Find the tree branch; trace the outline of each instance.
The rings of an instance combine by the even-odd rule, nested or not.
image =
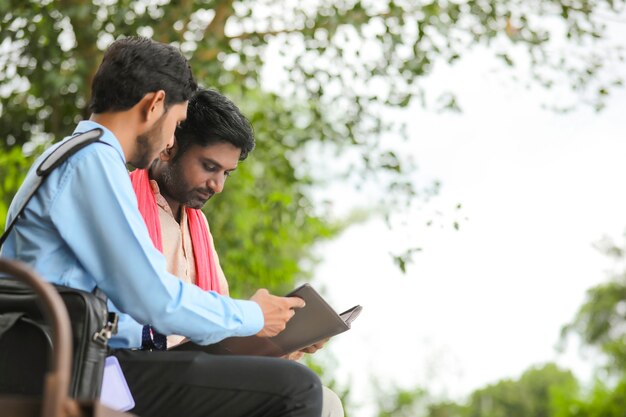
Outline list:
[[[217,39],[220,40],[225,38],[225,25],[228,18],[232,16],[234,12],[233,5],[233,0],[223,0],[215,9],[215,15],[213,19],[206,28],[204,32],[205,37],[211,35]]]

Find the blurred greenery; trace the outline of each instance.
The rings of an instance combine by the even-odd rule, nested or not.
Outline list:
[[[575,396],[567,398],[562,398],[560,402],[556,404],[555,411],[552,417],[619,417],[624,416],[624,410],[626,410],[626,380],[621,380],[616,385],[597,380],[587,394]]]
[[[24,155],[20,147],[15,147],[0,153],[0,224],[3,231],[6,221],[6,217],[8,209],[14,194],[22,183],[28,169],[33,162],[33,158]]]
[[[378,417],[410,417],[418,415],[423,415],[426,402],[427,391],[419,387],[408,389],[395,386],[384,388],[379,386],[375,388],[378,393]]]
[[[199,83],[221,90],[242,108],[253,124],[259,146],[227,184],[227,192],[215,198],[206,208],[221,259],[234,296],[248,296],[261,285],[278,292],[290,290],[296,280],[308,277],[315,263],[314,244],[333,237],[361,215],[337,219],[330,205],[312,198],[312,189],[322,190],[338,181],[357,188],[373,181],[379,188],[368,209],[383,207],[385,216],[437,192],[438,184],[417,188],[414,181],[415,167],[408,157],[395,151],[385,137],[407,138],[405,128],[384,118],[390,109],[406,108],[414,102],[430,109],[456,111],[463,107],[452,91],[429,90],[428,77],[440,67],[453,64],[473,49],[484,46],[514,78],[528,79],[528,85],[551,89],[563,86],[577,95],[570,103],[551,103],[563,107],[578,102],[600,110],[613,89],[622,84],[621,74],[611,71],[611,64],[623,58],[622,50],[608,42],[606,22],[624,10],[623,0],[555,0],[533,1],[469,0],[464,2],[395,0],[314,0],[303,2],[283,0],[234,1],[230,0],[0,0],[0,229],[4,224],[7,207],[38,150],[72,132],[75,122],[88,117],[89,85],[105,48],[117,37],[139,34],[178,46],[188,56]],[[552,394],[540,381],[528,376],[477,391],[468,405],[426,402],[425,390],[396,390],[380,401],[380,415],[476,416],[490,400],[492,417],[504,412],[547,412]],[[599,344],[623,371],[624,346],[601,323],[603,316],[617,322],[623,307],[612,295],[600,296],[603,311],[593,314],[599,333],[587,341]],[[549,367],[536,371],[550,382],[570,384],[566,372]],[[403,271],[420,248],[415,246],[393,257]],[[278,87],[264,88],[268,77],[278,79]],[[607,290],[611,295],[623,290],[620,286]],[[515,392],[531,399],[513,399]]]
[[[626,403],[626,381],[621,381],[615,385],[610,385],[598,380],[589,390],[583,389],[571,371],[563,369],[552,363],[531,367],[516,379],[504,379],[474,391],[466,401],[457,402],[449,401],[439,401],[431,397],[425,389],[415,388],[411,390],[396,388],[388,392],[379,393],[379,417],[403,416],[412,417],[610,417],[624,416]]]
[[[302,360],[302,362],[319,375],[324,385],[334,391],[340,398],[343,404],[351,404],[352,399],[351,394],[350,383],[342,384],[337,381],[333,371],[339,364],[337,358],[325,352],[326,354],[313,356],[309,355],[305,355]],[[345,417],[353,417],[358,414],[352,412],[350,407],[345,407]]]
[[[495,384],[476,391],[471,395],[466,416],[471,417],[503,417],[522,416],[545,417],[553,416],[556,399],[563,393],[567,393],[577,389],[577,381],[570,371],[560,369],[555,364],[548,364],[542,367],[529,369],[517,380],[502,380]]]
[[[618,243],[608,237],[597,244],[598,249],[614,262],[614,267],[609,273],[608,281],[588,289],[585,302],[580,308],[574,320],[563,328],[562,333],[563,338],[572,333],[580,335],[586,345],[599,349],[607,359],[605,368],[609,373],[624,377],[626,373],[626,252],[626,241]]]
[[[597,377],[592,381],[578,381],[572,372],[551,363],[538,367],[530,367],[517,379],[504,379],[472,392],[466,401],[455,402],[434,400],[425,389],[394,388],[389,392],[379,391],[379,417],[393,416],[438,417],[620,417],[626,416],[626,233],[623,241],[619,243],[607,237],[597,244],[597,248],[615,263],[608,275],[608,281],[595,286],[588,290],[586,299],[571,322],[563,327],[561,337],[564,344],[569,336],[576,335],[582,340],[584,347],[601,353],[605,360],[596,371]]]

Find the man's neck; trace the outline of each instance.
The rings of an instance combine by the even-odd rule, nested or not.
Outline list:
[[[135,149],[136,132],[132,127],[133,124],[128,116],[125,112],[116,112],[110,113],[92,114],[89,120],[93,121],[105,127],[110,130],[121,145],[126,161],[131,160],[134,155]]]
[[[162,194],[169,206],[176,221],[180,224],[182,216],[182,212],[183,206],[181,203],[179,203],[168,196],[164,194]]]
[[[154,180],[157,184],[160,193],[166,201],[176,221],[180,224],[182,213],[183,205],[179,202],[168,195],[166,191],[166,187],[162,186],[161,177],[159,169],[159,161],[155,160],[148,169],[148,176],[150,180]]]

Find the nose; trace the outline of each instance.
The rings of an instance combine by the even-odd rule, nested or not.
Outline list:
[[[224,175],[221,173],[217,173],[216,175],[212,175],[209,179],[208,184],[207,182],[208,187],[214,191],[216,193],[221,193],[224,187],[225,179]]]

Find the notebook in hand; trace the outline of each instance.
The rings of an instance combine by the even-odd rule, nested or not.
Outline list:
[[[255,336],[227,338],[216,344],[206,346],[202,346],[189,342],[182,343],[171,348],[172,351],[200,350],[214,354],[275,356],[279,357],[309,346],[317,342],[344,332],[350,329],[352,323],[360,314],[362,307],[358,305],[340,314],[336,313],[334,309],[308,284],[304,284],[287,295],[303,298],[307,306],[295,310],[295,314],[287,324],[285,330],[273,337],[268,338]]]

